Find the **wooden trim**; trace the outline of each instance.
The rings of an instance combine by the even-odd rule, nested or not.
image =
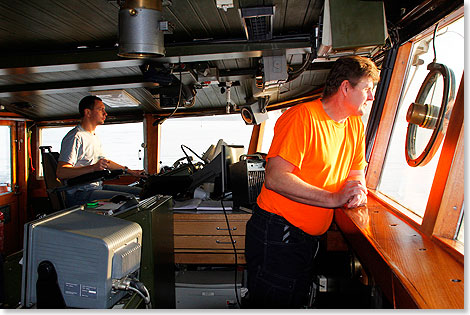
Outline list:
[[[1,125],[8,126],[14,126],[15,124],[15,122],[11,120],[0,120],[0,127]]]
[[[17,148],[18,146],[18,132],[15,121],[8,120],[10,121],[0,121],[0,125],[10,127],[10,142],[9,144],[11,152],[11,191],[0,194],[0,206],[6,205],[10,205],[10,217],[8,222],[4,223],[3,254],[6,256],[21,249],[21,244],[22,234],[20,237],[17,233],[22,233],[22,226],[20,220],[20,211],[25,210],[20,208],[18,202],[19,199],[15,187],[19,182],[20,176],[19,171],[19,167],[21,164],[18,160],[21,155],[19,153]]]
[[[464,200],[464,191],[465,178],[463,170],[465,169],[464,158],[464,127],[462,126],[457,144],[457,148],[445,188],[433,231],[433,235],[451,240],[454,239],[459,222]]]
[[[390,211],[372,196],[368,202],[367,207],[361,207],[353,209],[335,209],[335,221],[356,254],[364,268],[368,271],[390,301],[398,308],[407,308],[414,307],[430,309],[464,309],[464,265],[457,260],[429,237],[421,233]]]
[[[437,236],[433,236],[433,239],[437,241],[435,242],[438,244],[458,261],[462,264],[464,264],[464,244],[461,243],[457,241],[451,239],[443,238]]]
[[[18,249],[20,249],[23,242],[23,228],[28,219],[28,202],[28,187],[27,183],[28,177],[28,165],[27,161],[28,155],[27,149],[28,150],[26,130],[26,124],[23,120],[22,122],[16,122],[17,136],[17,147],[18,151],[17,162],[17,182],[18,188],[17,192],[18,200],[18,225],[17,230],[19,233],[19,245]]]
[[[217,250],[222,249],[231,250],[235,244],[236,250],[244,250],[245,246],[245,235],[233,235],[232,238],[229,235],[174,235],[174,249],[185,249],[189,252],[193,250],[200,249],[206,250],[210,252],[217,252]],[[234,242],[232,245],[231,238]]]
[[[0,112],[0,119],[18,118],[25,118],[25,117],[16,113],[8,112],[2,112],[4,111]]]
[[[145,167],[147,172],[150,174],[157,174],[161,168],[159,167],[160,153],[159,146],[161,142],[161,124],[157,124],[155,127],[153,124],[156,120],[151,114],[146,114],[144,118],[144,130],[145,132],[144,137],[144,141],[146,145],[145,151],[145,159],[146,163]]]
[[[137,113],[131,114],[127,113],[123,113],[116,116],[114,115],[108,115],[105,122],[105,125],[112,124],[129,123],[138,122],[142,122],[144,114]],[[36,121],[35,124],[40,127],[66,126],[75,126],[81,122],[81,118],[77,115],[73,118],[67,118],[48,120],[44,120]]]
[[[235,264],[235,257],[234,253],[175,253],[175,263],[184,264]],[[242,253],[237,252],[237,261],[238,265],[246,264],[245,255],[242,251]]]
[[[259,124],[253,126],[253,129],[247,154],[253,154],[261,151],[262,142],[264,134],[265,125],[265,121],[264,121]]]
[[[380,178],[385,156],[398,107],[401,96],[404,80],[406,76],[408,67],[408,61],[410,57],[410,53],[412,48],[412,43],[408,42],[400,47],[398,53],[390,83],[381,118],[371,155],[371,157],[367,171],[366,178],[367,187],[371,189],[377,189]]]
[[[448,179],[453,183],[454,179],[449,177],[449,173],[454,160],[454,156],[458,141],[459,141],[464,119],[464,74],[462,74],[462,78],[449,121],[449,122],[441,152],[435,174],[422,224],[422,232],[431,237],[441,204],[443,195]],[[464,185],[460,185],[456,190],[452,191],[452,194],[464,196]]]
[[[40,172],[39,171],[42,166],[41,163],[41,156],[39,146],[41,133],[40,132],[41,127],[35,125],[30,129],[32,129],[31,146],[33,161],[36,170],[35,175],[36,180],[44,182],[44,177],[40,176]]]
[[[397,202],[385,195],[379,191],[368,189],[369,196],[372,196],[380,203],[385,207],[410,225],[417,229],[420,229],[422,221],[422,218],[418,216],[414,213]]]
[[[464,17],[464,5],[462,5],[462,6],[451,13],[439,21],[438,30],[439,31],[453,23],[457,20],[462,17]],[[425,37],[430,36],[434,33],[435,24],[423,31],[419,34],[414,37],[414,41],[419,41],[423,39]]]
[[[12,183],[11,183],[13,193],[15,190],[15,185],[17,185],[18,181],[18,155],[19,157],[18,150],[18,144],[17,146],[18,139],[18,135],[16,125],[13,121],[13,123],[11,126],[11,140],[12,138],[11,145],[11,158],[12,176],[11,181],[12,179]]]

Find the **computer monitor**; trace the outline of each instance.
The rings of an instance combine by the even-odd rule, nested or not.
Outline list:
[[[214,195],[221,198],[228,189],[228,169],[229,161],[227,157],[227,149],[225,145],[220,145],[220,153],[207,164],[200,170],[196,171],[191,177],[192,182],[188,189],[193,190],[204,183],[209,182],[214,182]]]
[[[81,206],[60,211],[34,221],[25,224],[22,276],[21,302],[24,308],[29,308],[35,306],[39,308],[62,308],[60,307],[102,309],[111,307],[126,295],[126,291],[117,290],[113,289],[113,281],[119,280],[130,275],[137,277],[140,268],[141,254],[142,230],[139,224],[110,216],[106,216],[84,211]]]

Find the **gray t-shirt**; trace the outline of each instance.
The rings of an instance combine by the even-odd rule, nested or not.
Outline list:
[[[80,124],[78,125],[68,132],[62,141],[59,161],[68,163],[75,167],[76,166],[86,166],[94,164],[101,158],[105,158],[102,149],[101,142],[96,134],[93,134],[83,129]],[[95,183],[99,185],[99,182]]]

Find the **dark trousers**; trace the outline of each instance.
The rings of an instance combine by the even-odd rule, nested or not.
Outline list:
[[[299,308],[306,305],[309,291],[313,281],[313,262],[319,248],[320,237],[309,235],[279,216],[263,210],[256,206],[250,219],[247,223],[246,230],[245,252],[247,264],[249,303],[248,308]]]

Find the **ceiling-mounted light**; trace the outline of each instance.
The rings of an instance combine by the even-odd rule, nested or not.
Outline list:
[[[240,111],[243,121],[248,125],[257,125],[269,118],[266,108],[267,104],[267,98],[259,98],[256,102],[250,105],[246,105],[242,106]]]
[[[233,0],[216,0],[216,5],[218,9],[223,9],[226,13],[228,8],[232,8],[234,7]]]
[[[110,107],[114,108],[127,107],[135,107],[139,106],[140,102],[125,90],[104,90],[100,91],[93,91],[89,93],[100,98],[103,102],[105,104]]]
[[[164,42],[164,35],[161,22],[162,0],[126,0],[124,4],[120,9],[119,14],[119,50],[118,55],[122,57],[133,58],[142,58],[159,57],[165,55]]]

